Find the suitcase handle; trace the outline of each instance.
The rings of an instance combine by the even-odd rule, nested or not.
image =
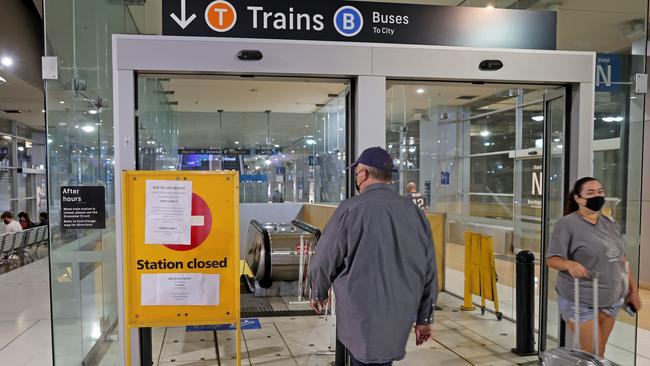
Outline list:
[[[598,286],[598,274],[592,271],[589,276],[592,278],[593,294],[593,310],[594,318],[592,346],[594,355],[599,356],[599,325],[598,321],[599,313]],[[579,286],[580,279],[574,277],[574,298],[575,324],[573,337],[574,347],[579,348],[580,342],[580,336],[579,307],[580,303],[579,299],[580,295]]]

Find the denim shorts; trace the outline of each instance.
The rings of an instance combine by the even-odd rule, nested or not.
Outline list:
[[[557,300],[559,309],[563,320],[566,321],[575,321],[575,309],[574,302],[558,296]],[[578,313],[578,322],[582,322],[594,320],[594,308],[583,304],[579,304]],[[605,307],[599,307],[599,311],[604,313],[610,317],[615,318],[624,304],[624,298],[622,298],[612,305]]]

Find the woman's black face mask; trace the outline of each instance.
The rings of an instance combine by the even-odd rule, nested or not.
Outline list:
[[[601,210],[605,203],[605,197],[601,196],[596,196],[588,198],[584,198],[587,202],[586,201],[585,207],[586,207],[591,210],[597,212]]]

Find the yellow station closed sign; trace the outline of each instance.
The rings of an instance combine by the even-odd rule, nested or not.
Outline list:
[[[239,178],[237,172],[184,172],[130,171],[123,173],[123,211],[126,320],[129,327],[155,327],[233,323],[240,324],[239,239]]]

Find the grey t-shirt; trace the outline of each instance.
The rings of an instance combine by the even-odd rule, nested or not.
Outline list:
[[[575,212],[564,217],[557,222],[548,249],[547,258],[555,256],[581,263],[590,273],[597,273],[599,278],[599,307],[605,307],[613,305],[623,297],[626,291],[625,250],[625,242],[618,224],[608,217],[600,216],[595,225],[587,221]],[[559,273],[556,285],[556,290],[561,297],[574,302],[574,282],[567,270]],[[591,280],[580,280],[580,303],[584,305],[593,306],[593,289]]]

